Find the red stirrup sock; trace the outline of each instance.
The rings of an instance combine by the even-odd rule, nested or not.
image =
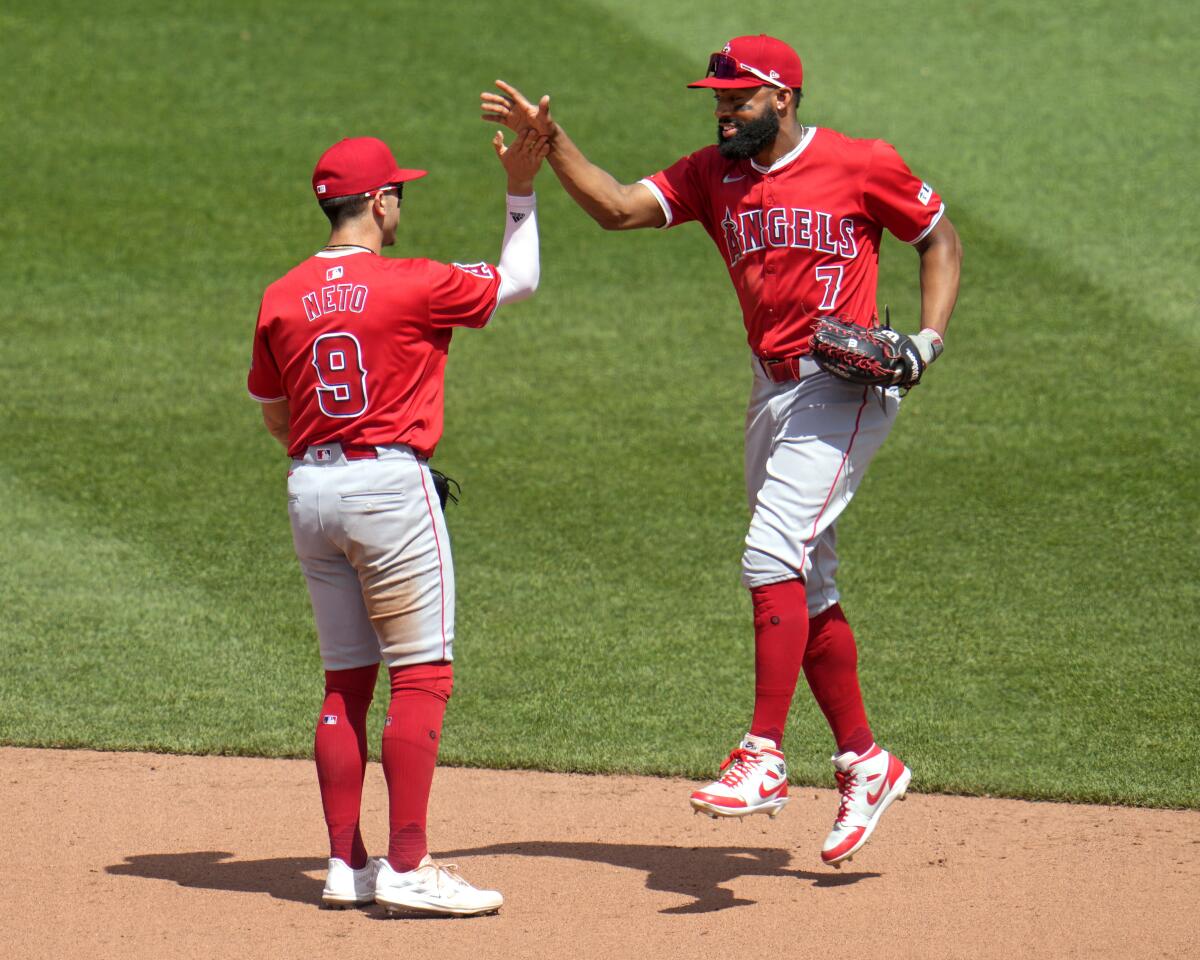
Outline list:
[[[356,870],[366,865],[368,857],[360,832],[359,815],[367,755],[366,738],[366,718],[373,695],[378,663],[364,667],[325,672],[325,696],[316,728],[314,752],[323,807],[330,840],[330,858],[341,858]]]
[[[805,652],[809,625],[804,582],[794,579],[751,589],[754,617],[755,641],[755,706],[750,731],[752,735],[770,738],[781,749],[785,726]]]
[[[382,764],[388,788],[390,836],[387,858],[394,871],[403,872],[414,870],[428,851],[426,833],[428,801],[437,758],[445,709],[452,690],[452,665],[449,661],[390,668],[391,699],[382,739]]]
[[[839,754],[850,750],[860,755],[868,750],[875,741],[867,719],[859,684],[857,670],[857,650],[853,634],[840,606],[836,604],[811,620],[809,642],[803,665],[808,683],[833,733]]]

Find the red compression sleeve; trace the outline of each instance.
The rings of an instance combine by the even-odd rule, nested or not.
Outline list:
[[[413,870],[428,852],[426,831],[428,801],[439,748],[445,707],[452,691],[452,664],[447,662],[390,668],[391,699],[382,739],[382,764],[388,787],[390,836],[387,860],[395,871],[404,872]]]
[[[325,696],[316,728],[314,752],[323,807],[330,840],[330,858],[341,858],[356,870],[366,865],[367,853],[361,836],[359,818],[366,759],[366,718],[373,694],[379,664],[325,673]]]
[[[754,614],[755,644],[755,705],[750,731],[754,735],[770,738],[781,748],[787,718],[805,653],[809,626],[805,589],[802,581],[794,579],[751,589]]]
[[[853,634],[840,606],[836,604],[811,620],[809,642],[803,665],[807,681],[832,730],[839,753],[850,751],[861,754],[869,750],[874,740],[867,718],[859,684],[857,669],[857,649]]]

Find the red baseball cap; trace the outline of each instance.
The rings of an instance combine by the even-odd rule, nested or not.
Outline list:
[[[767,85],[783,88],[798,88],[802,87],[803,71],[801,59],[792,47],[777,38],[761,35],[734,37],[718,52],[711,55],[705,79],[688,84],[690,88],[736,89]]]
[[[425,170],[399,168],[391,151],[383,141],[372,137],[345,138],[326,150],[317,162],[312,179],[312,185],[318,201],[371,192],[387,185],[416,179],[427,175]]]

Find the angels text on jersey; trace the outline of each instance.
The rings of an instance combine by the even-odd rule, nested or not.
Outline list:
[[[854,232],[855,221],[851,218],[840,218],[835,231],[833,215],[827,212],[796,207],[775,207],[747,210],[735,215],[727,206],[721,224],[724,234],[729,264],[731,268],[747,255],[770,247],[814,250],[851,260],[858,256],[858,247]]]

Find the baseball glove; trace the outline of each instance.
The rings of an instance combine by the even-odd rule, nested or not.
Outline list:
[[[812,336],[810,349],[812,357],[824,371],[852,383],[885,387],[896,386],[907,389],[919,383],[926,366],[916,345],[910,337],[886,326],[866,328],[833,316],[819,317]]]
[[[448,501],[458,504],[462,486],[456,481],[435,468],[430,467],[430,471],[441,506],[444,511]]]

